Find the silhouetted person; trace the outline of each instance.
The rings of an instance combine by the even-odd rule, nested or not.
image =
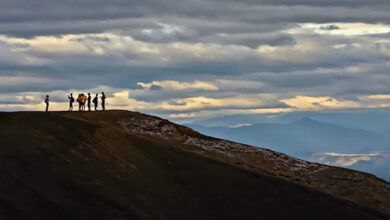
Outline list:
[[[102,104],[102,106],[103,112],[105,110],[105,106],[106,94],[105,96],[104,92],[102,92],[101,100]]]
[[[72,93],[71,92],[70,97],[68,94],[69,104],[69,111],[73,111],[73,104],[75,100]]]
[[[88,95],[87,101],[88,107],[88,111],[91,111],[91,97],[89,92]]]
[[[84,111],[85,111],[85,105],[87,97],[82,93],[81,96],[81,110]]]
[[[92,103],[93,101],[94,105],[95,111],[97,111],[98,103],[98,95],[97,93],[93,100]]]
[[[49,104],[50,99],[49,101],[49,95],[46,95],[46,97],[44,101],[46,105],[46,110],[44,111],[48,112]]]
[[[81,111],[81,105],[82,107],[81,98],[81,94],[79,94],[77,100],[77,101],[79,104],[79,111]]]

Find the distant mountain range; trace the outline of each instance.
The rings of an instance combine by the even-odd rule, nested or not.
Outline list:
[[[268,147],[280,151],[296,154],[297,151],[308,152],[339,151],[347,148],[349,152],[358,153],[370,151],[374,149],[379,150],[385,150],[385,147],[390,146],[390,140],[385,134],[367,131],[359,129],[349,128],[334,124],[319,122],[306,117],[300,120],[286,124],[276,124],[266,123],[234,128],[230,127],[207,127],[196,125],[188,125],[192,128],[198,131],[209,135],[263,147]]]
[[[211,118],[204,120],[193,121],[189,124],[194,124],[209,127],[226,127],[241,124],[249,124],[269,123],[284,124],[289,123],[308,117],[319,122],[330,123],[348,128],[352,128],[375,132],[379,132],[390,131],[390,109],[386,108],[380,109],[356,110],[348,110],[341,112],[297,112],[287,113],[265,114],[230,115],[226,116]]]
[[[382,154],[390,154],[390,136],[386,129],[386,120],[383,120],[380,131],[374,131],[374,129],[351,128],[353,119],[357,115],[342,117],[342,114],[329,115],[313,114],[324,121],[338,121],[338,124],[317,121],[309,117],[304,117],[298,120],[283,124],[279,123],[265,123],[251,124],[246,121],[234,121],[244,123],[233,126],[224,127],[220,126],[214,127],[209,127],[198,125],[186,124],[195,130],[208,135],[252,145],[267,148],[289,154],[302,159],[326,163],[324,157],[318,157],[322,153],[335,152],[339,154],[345,154],[349,159],[356,154],[358,159],[353,163],[343,162],[339,160],[346,159],[337,155],[338,160],[333,165],[347,164],[347,167],[374,173],[379,176],[388,180],[390,179],[390,175],[387,171],[386,164],[368,164],[374,159],[379,159],[383,160],[383,157],[363,158],[362,154],[372,155],[373,152],[378,152]],[[270,119],[276,121],[287,121],[287,119],[295,118],[297,115],[285,115],[278,119]],[[331,165],[334,161],[329,154],[326,157]],[[372,127],[371,125],[363,123],[363,125],[358,127]],[[350,122],[351,127],[342,126],[339,124],[346,124]],[[390,162],[390,158],[386,158],[385,162]],[[368,116],[362,121],[369,120]]]

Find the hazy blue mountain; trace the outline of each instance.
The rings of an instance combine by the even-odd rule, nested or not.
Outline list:
[[[384,131],[390,129],[390,113],[374,112],[366,112],[364,113],[349,113],[317,114],[310,117],[318,121],[331,123],[351,128],[356,128],[363,129],[368,131],[379,132]]]
[[[284,124],[270,123],[265,123],[246,125],[239,127],[209,127],[197,125],[186,125],[196,130],[210,136],[218,137],[256,146],[263,147],[282,152],[299,158],[338,166],[342,166],[371,173],[390,181],[390,174],[387,170],[390,162],[390,131],[377,132],[354,128],[347,127],[331,123],[327,123],[314,120],[308,117],[304,117],[296,121]],[[340,122],[343,119],[340,113],[332,119],[336,120],[339,116]],[[330,120],[330,117],[323,117]],[[335,155],[329,154],[334,152]],[[379,155],[375,156],[377,152]]]
[[[338,152],[342,151],[355,152],[353,153],[370,151],[373,149],[379,150],[385,148],[390,142],[384,135],[359,129],[349,128],[333,124],[319,122],[306,117],[302,119],[288,124],[274,124],[268,123],[256,124],[249,126],[235,128],[221,127],[206,127],[194,125],[189,125],[194,129],[211,136],[219,137],[258,146],[266,147],[292,154],[296,154],[302,152],[325,152],[334,151]]]
[[[270,117],[275,116],[277,117],[281,115],[277,114],[252,114],[244,115],[240,114],[242,115],[232,115],[217,117],[192,122],[192,124],[194,124],[209,127],[226,127],[230,125],[249,123],[249,122],[253,124],[258,123],[267,123],[272,121]]]
[[[212,118],[204,120],[195,121],[191,123],[208,127],[225,127],[240,124],[248,124],[270,123],[285,124],[293,122],[305,117],[308,117],[319,122],[329,123],[349,128],[359,129],[374,132],[379,132],[390,131],[390,110],[386,108],[382,109],[356,110],[351,110],[347,112],[341,112],[343,111],[335,112],[295,112],[289,113],[267,114],[232,115]]]

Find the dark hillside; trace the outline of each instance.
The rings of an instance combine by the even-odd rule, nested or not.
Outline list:
[[[36,112],[0,113],[0,219],[265,219],[330,219],[334,217],[348,219],[390,219],[389,215],[381,214],[389,211],[390,188],[389,184],[368,174],[301,161],[264,149],[247,146],[203,136],[187,128],[179,126],[158,118],[137,113],[122,111],[106,111],[108,112],[74,113],[63,112],[41,113]]]

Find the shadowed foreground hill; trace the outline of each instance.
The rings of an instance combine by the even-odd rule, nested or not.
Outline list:
[[[328,219],[337,217],[339,219],[389,219],[390,207],[390,185],[386,182],[364,173],[302,161],[268,150],[203,136],[185,127],[179,126],[162,119],[138,113],[122,111],[84,113],[76,112],[28,113],[0,113],[0,219],[288,219]]]

